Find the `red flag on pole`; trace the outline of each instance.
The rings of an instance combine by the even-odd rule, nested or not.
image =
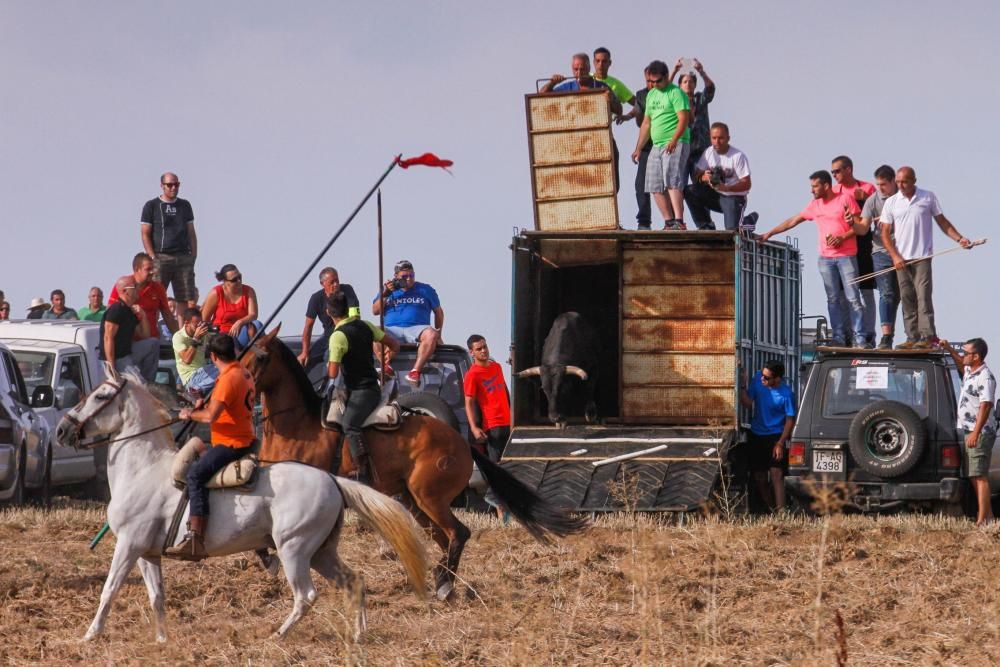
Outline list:
[[[405,159],[397,158],[397,164],[401,167],[405,169],[415,165],[419,165],[433,167],[439,167],[451,173],[448,167],[453,166],[453,161],[440,158],[432,153],[425,153],[419,156]]]

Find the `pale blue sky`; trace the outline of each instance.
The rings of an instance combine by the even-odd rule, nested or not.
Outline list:
[[[841,152],[852,156],[862,179],[881,163],[914,165],[919,185],[937,192],[947,217],[970,239],[992,234],[991,199],[998,148],[993,122],[1000,96],[996,83],[998,10],[994,3],[873,3],[867,2],[523,3],[14,2],[0,2],[0,198],[4,214],[0,284],[16,312],[57,287],[66,290],[70,306],[83,306],[91,283],[108,289],[140,247],[138,219],[143,202],[159,194],[158,175],[175,170],[195,211],[201,250],[197,268],[202,295],[215,283],[211,273],[227,261],[238,264],[268,314],[395,154],[432,151],[455,161],[454,177],[438,170],[395,171],[384,186],[386,263],[406,257],[443,298],[446,341],[462,344],[471,331],[483,332],[502,361],[509,341],[510,239],[514,229],[533,225],[523,100],[538,78],[569,70],[570,54],[606,45],[613,53],[612,74],[634,87],[642,82],[642,68],[653,58],[699,57],[718,86],[711,119],[730,123],[733,144],[750,156],[754,183],[749,207],[760,212],[762,230],[801,210],[810,197],[808,175]],[[941,336],[991,336],[998,319],[992,307],[989,267],[996,263],[995,240],[984,248],[935,260],[935,299]],[[373,205],[363,212],[322,264],[333,264],[367,301],[377,282]],[[826,311],[822,287],[815,270],[815,230],[809,222],[794,231],[806,255],[805,309],[809,315]],[[319,285],[313,276],[280,315],[285,333],[299,333],[307,295]],[[623,161],[622,225],[634,229],[633,166]],[[614,130],[624,157],[631,152],[637,132],[633,125]],[[952,247],[939,233],[937,249]]]

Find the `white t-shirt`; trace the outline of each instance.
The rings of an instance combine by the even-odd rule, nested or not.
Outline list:
[[[936,195],[932,192],[916,188],[912,199],[907,199],[901,191],[889,197],[885,202],[880,220],[881,224],[892,224],[895,245],[901,256],[907,260],[933,255],[933,235],[934,217],[943,213]]]
[[[706,171],[717,166],[723,168],[725,174],[724,185],[733,187],[740,179],[750,176],[749,162],[743,152],[730,145],[726,154],[722,155],[717,152],[714,146],[709,147],[698,160],[696,169]],[[739,192],[718,192],[723,196],[746,196],[749,190]]]

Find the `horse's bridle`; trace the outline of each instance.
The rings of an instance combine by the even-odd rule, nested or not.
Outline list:
[[[75,417],[71,411],[66,413],[62,418],[71,424],[75,430],[78,441],[85,425],[109,406],[112,402],[124,389],[128,381],[126,377],[121,377],[117,385],[110,379],[104,381],[98,388],[107,384],[115,388],[115,392],[105,400],[104,404],[102,405],[89,416],[86,419],[80,420]],[[77,443],[73,448],[80,449],[91,449],[108,441],[108,438],[99,438],[95,440],[87,443]]]

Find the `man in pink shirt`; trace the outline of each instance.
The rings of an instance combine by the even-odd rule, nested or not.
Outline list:
[[[813,199],[802,212],[789,218],[762,236],[762,240],[766,241],[777,234],[787,231],[807,220],[813,220],[818,226],[818,266],[827,296],[830,327],[833,331],[832,346],[843,346],[846,340],[845,317],[841,300],[845,299],[850,313],[849,321],[853,332],[855,348],[868,348],[875,347],[866,341],[863,328],[864,310],[859,287],[851,282],[858,277],[856,230],[855,225],[861,225],[854,217],[860,214],[860,209],[855,199],[847,194],[834,194],[830,172],[824,170],[815,172],[810,176]]]
[[[863,207],[866,200],[876,192],[873,184],[856,179],[853,174],[853,161],[847,155],[839,155],[832,160],[831,171],[834,180],[833,189],[834,194],[846,194],[854,198],[859,207]],[[866,342],[875,343],[877,306],[875,296],[876,283],[874,278],[859,282],[864,310],[864,329]],[[873,243],[871,230],[866,229],[857,236],[857,258],[859,275],[867,275],[875,272],[872,255]],[[844,321],[845,329],[849,322]],[[846,314],[846,303],[843,310]]]

